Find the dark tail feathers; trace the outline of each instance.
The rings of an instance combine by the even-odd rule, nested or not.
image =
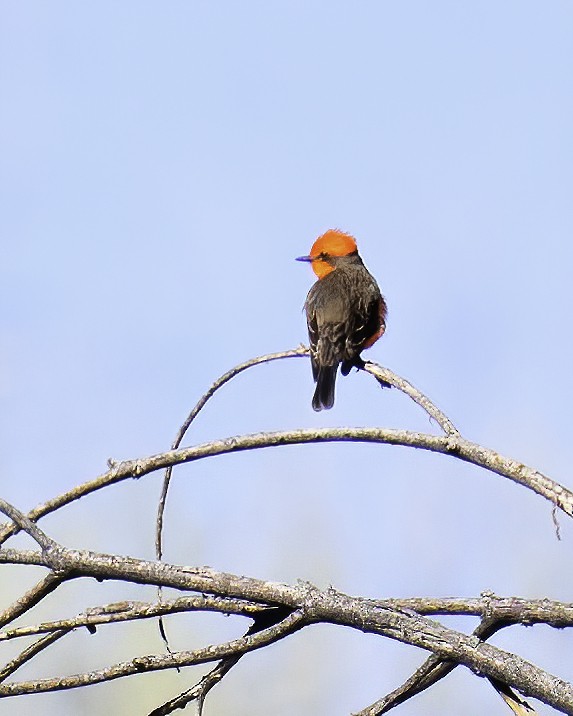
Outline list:
[[[333,366],[321,366],[318,370],[316,383],[316,387],[312,402],[312,406],[315,411],[319,411],[332,408],[335,396],[335,383],[338,363]]]

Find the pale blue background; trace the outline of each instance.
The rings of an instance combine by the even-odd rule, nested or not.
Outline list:
[[[143,456],[166,449],[192,404],[218,375],[244,359],[307,341],[301,306],[313,278],[308,267],[293,261],[329,226],[351,231],[388,300],[389,331],[369,355],[413,381],[445,410],[468,437],[531,464],[570,487],[572,356],[570,332],[573,207],[573,5],[569,2],[240,2],[3,2],[0,7],[1,296],[0,371],[0,466],[2,496],[26,509],[104,471],[107,459]],[[177,470],[166,515],[166,559],[286,582],[302,579],[364,596],[475,595],[488,588],[500,594],[573,599],[571,523],[562,517],[562,542],[556,541],[549,504],[515,484],[450,459],[384,446],[324,445],[221,457]],[[245,659],[211,695],[205,714],[346,715],[396,687],[426,656],[420,651],[334,627],[318,627]],[[329,413],[312,413],[310,366],[298,359],[256,369],[232,382],[207,408],[190,435],[192,442],[259,430],[326,425],[379,425],[436,430],[402,395],[380,390],[363,374],[340,380],[335,408]],[[159,475],[111,488],[41,522],[45,530],[66,544],[151,558]],[[10,701],[10,713],[143,713],[189,686],[201,671],[134,678],[82,691]],[[154,623],[72,635],[19,678],[83,670],[163,649]],[[486,683],[460,668],[437,688],[395,711],[404,715],[510,713]],[[493,641],[566,678],[573,679],[571,634],[539,628],[507,630]],[[90,581],[67,586],[36,618],[59,616],[143,592]],[[243,623],[214,616],[205,620],[179,617],[168,626],[175,649],[240,635]],[[36,573],[4,570],[2,604],[33,583]]]

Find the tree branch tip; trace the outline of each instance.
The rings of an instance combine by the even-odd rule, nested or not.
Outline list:
[[[552,519],[554,527],[557,540],[561,542],[561,532],[560,525],[557,512],[558,508],[557,504],[553,503],[552,508]]]

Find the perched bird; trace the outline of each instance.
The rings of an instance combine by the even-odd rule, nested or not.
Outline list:
[[[314,410],[330,409],[334,402],[336,373],[340,363],[342,375],[347,375],[353,366],[360,367],[364,364],[360,357],[361,351],[373,345],[385,331],[387,307],[375,280],[365,267],[358,253],[356,240],[347,233],[334,229],[326,232],[315,241],[308,256],[300,256],[297,260],[310,262],[318,279],[309,292],[305,303],[313,377],[316,384],[312,405]]]

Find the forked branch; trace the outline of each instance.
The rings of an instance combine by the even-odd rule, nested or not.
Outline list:
[[[219,662],[198,684],[155,710],[154,714],[166,714],[196,699],[201,709],[206,693],[249,651],[263,647],[315,622],[337,624],[395,639],[431,652],[432,656],[406,684],[361,713],[365,715],[384,712],[432,684],[460,663],[504,688],[511,687],[542,700],[565,713],[573,713],[573,686],[518,657],[485,642],[494,632],[512,624],[544,623],[559,628],[573,625],[573,605],[556,602],[501,598],[488,594],[474,600],[417,598],[402,600],[370,600],[347,596],[332,589],[321,591],[309,585],[288,586],[206,569],[161,563],[163,517],[172,467],[234,452],[307,443],[362,442],[406,446],[449,455],[501,475],[541,495],[566,514],[573,517],[573,492],[538,471],[465,439],[442,411],[407,381],[386,368],[368,362],[362,367],[382,385],[397,388],[423,409],[441,429],[442,435],[387,428],[323,428],[238,435],[187,447],[180,447],[192,424],[211,397],[229,381],[247,369],[274,360],[308,356],[308,349],[303,348],[262,356],[243,363],[219,378],[196,404],[179,431],[170,451],[140,459],[111,463],[108,471],[41,505],[26,514],[0,499],[0,509],[11,521],[0,529],[0,545],[19,531],[27,532],[38,545],[38,550],[0,549],[0,564],[38,565],[48,569],[48,574],[0,615],[0,642],[34,636],[38,639],[0,669],[0,697],[75,688],[147,671],[179,668],[207,662]],[[5,682],[18,668],[79,627],[90,630],[124,621],[160,617],[180,612],[200,612],[213,611],[254,620],[241,638],[202,649],[142,656],[92,672],[31,681]],[[68,548],[58,544],[35,524],[39,519],[91,493],[130,478],[141,478],[158,470],[167,470],[156,523],[156,562]],[[85,576],[173,588],[192,593],[170,601],[116,603],[86,610],[83,614],[42,623],[9,627],[15,618],[25,615],[64,582]],[[447,628],[428,616],[443,614],[474,614],[482,619],[472,636]]]

